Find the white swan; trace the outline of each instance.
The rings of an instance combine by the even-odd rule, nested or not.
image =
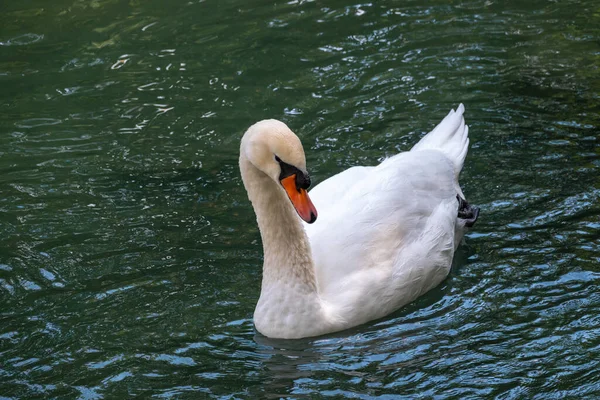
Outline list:
[[[296,338],[316,336],[349,328],[383,316],[412,301],[441,282],[449,272],[454,252],[467,228],[476,221],[479,210],[466,202],[458,182],[458,177],[468,150],[468,129],[463,118],[464,107],[461,103],[456,112],[452,110],[435,129],[425,136],[409,151],[394,156],[373,167],[353,167],[326,180],[311,190],[312,203],[306,191],[310,184],[303,148],[299,139],[284,123],[276,120],[265,120],[252,125],[242,137],[239,162],[244,184],[255,211],[264,249],[263,279],[260,297],[254,313],[255,328],[263,335],[274,338]]]

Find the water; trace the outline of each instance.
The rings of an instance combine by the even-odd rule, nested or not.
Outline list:
[[[556,399],[600,397],[600,145],[598,135],[600,116],[600,7],[596,1],[472,1],[452,4],[437,0],[375,3],[288,1],[52,1],[3,3],[0,18],[0,394],[1,398],[235,398],[324,397]],[[251,319],[261,280],[262,250],[254,216],[240,180],[237,164],[239,138],[250,123],[268,117],[281,119],[300,135],[306,150],[309,170],[316,182],[355,164],[374,164],[383,157],[408,148],[461,101],[466,105],[472,145],[461,180],[469,200],[482,208],[481,218],[456,255],[453,271],[442,285],[388,318],[327,337],[294,341],[273,341],[255,333]]]

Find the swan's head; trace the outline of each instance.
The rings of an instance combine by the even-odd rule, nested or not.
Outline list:
[[[317,212],[308,195],[307,190],[311,183],[310,178],[306,170],[305,154],[299,138],[281,121],[271,119],[258,122],[249,128],[242,139],[240,151],[254,166],[274,180],[284,190],[300,217],[308,223],[313,223],[317,217]]]

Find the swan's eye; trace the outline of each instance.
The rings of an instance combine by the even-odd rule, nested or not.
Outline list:
[[[283,162],[282,161],[276,154],[275,156],[275,160],[279,163]]]

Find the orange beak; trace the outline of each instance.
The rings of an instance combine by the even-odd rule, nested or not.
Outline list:
[[[297,190],[296,181],[296,175],[293,174],[280,181],[294,207],[301,218],[308,223],[312,223],[316,221],[317,216],[317,212],[315,207],[310,199],[306,190],[301,188]]]

